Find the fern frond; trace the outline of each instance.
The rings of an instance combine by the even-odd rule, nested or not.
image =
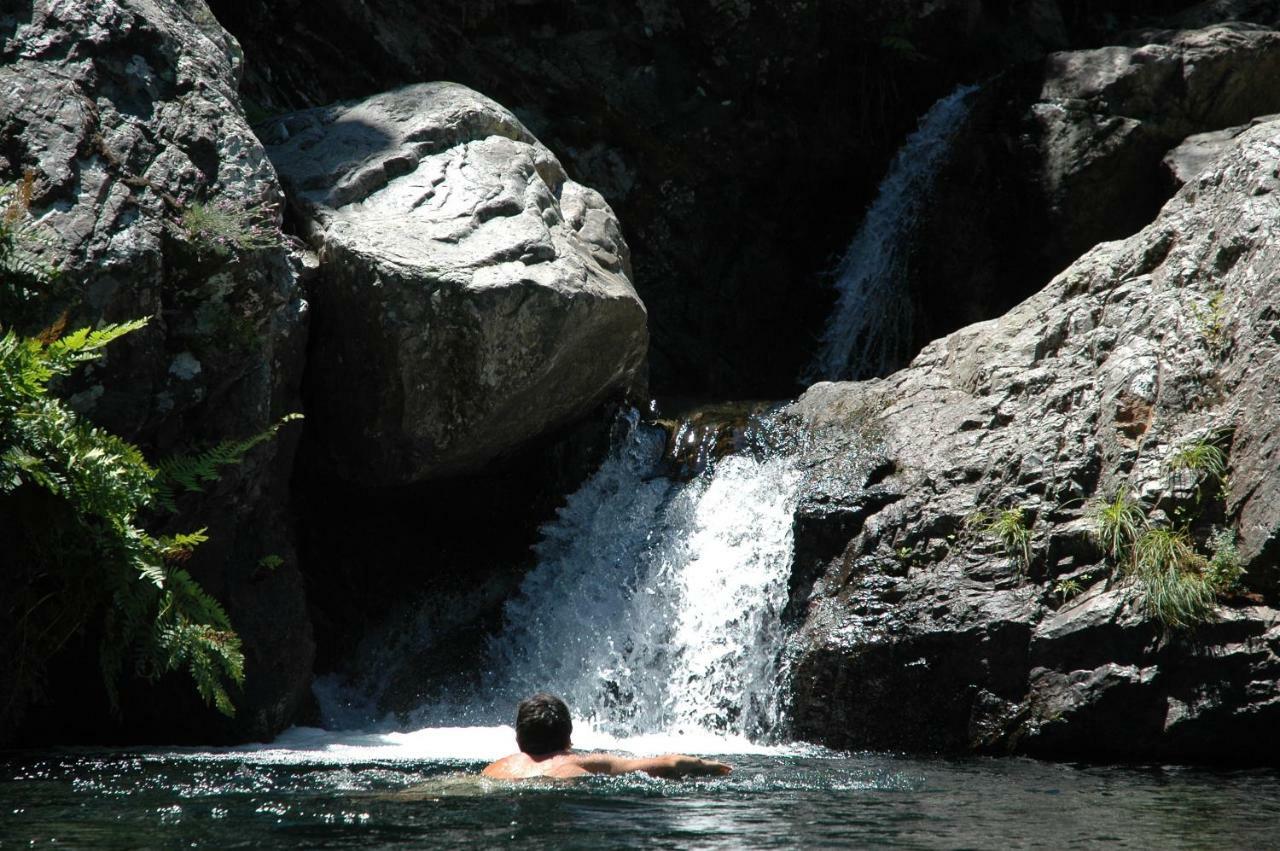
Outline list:
[[[150,320],[150,316],[117,324],[111,324],[95,329],[84,327],[63,336],[48,345],[46,354],[50,365],[61,374],[80,363],[95,359],[100,356],[100,350],[110,343],[122,336],[145,327]]]
[[[202,492],[205,486],[217,480],[223,467],[239,463],[250,450],[273,438],[284,424],[302,419],[303,415],[298,412],[283,416],[279,421],[263,431],[246,439],[235,441],[224,441],[194,455],[176,455],[166,459],[157,466],[157,475],[153,485],[155,500],[158,505],[171,511],[176,511],[176,499],[178,492]]]

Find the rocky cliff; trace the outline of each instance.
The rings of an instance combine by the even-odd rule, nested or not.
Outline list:
[[[798,734],[844,748],[975,750],[1116,758],[1274,761],[1279,754],[1268,731],[1280,713],[1280,613],[1274,607],[1277,519],[1269,499],[1273,484],[1277,346],[1273,283],[1280,223],[1280,122],[1271,121],[1238,134],[1228,151],[1185,185],[1152,223],[1127,240],[1097,245],[1038,293],[998,319],[969,326],[929,345],[909,367],[881,381],[814,385],[790,410],[821,446],[810,454],[808,488],[797,517],[797,575],[814,579],[794,648],[795,721]],[[1206,555],[1182,554],[1190,575],[1204,570],[1224,528],[1236,532],[1244,585],[1223,595],[1207,622],[1192,628],[1162,626],[1137,562],[1109,555],[1101,506],[1131,499],[1135,525],[1185,531],[1183,542]],[[1222,479],[1187,459],[1210,445],[1220,447],[1228,468]]]
[[[8,184],[32,174],[31,212],[53,237],[46,256],[60,267],[63,288],[0,320],[36,331],[66,311],[68,327],[152,317],[149,327],[113,345],[105,358],[66,390],[74,406],[95,422],[144,445],[157,457],[253,436],[298,408],[308,318],[295,259],[278,234],[282,198],[275,173],[243,116],[236,88],[243,66],[239,48],[201,4],[85,2],[40,3],[0,17],[3,45],[0,170]],[[224,603],[245,641],[247,681],[236,722],[226,723],[205,707],[185,704],[186,682],[167,683],[163,702],[151,692],[125,695],[130,733],[107,721],[95,661],[90,654],[85,669],[63,668],[48,685],[54,712],[32,713],[26,737],[62,736],[79,727],[98,728],[87,734],[165,739],[269,736],[295,717],[307,694],[314,648],[284,503],[297,433],[286,431],[224,474],[214,493],[182,498],[183,515],[207,526],[211,540],[192,563],[191,573]],[[258,567],[270,555],[281,561],[272,572]]]

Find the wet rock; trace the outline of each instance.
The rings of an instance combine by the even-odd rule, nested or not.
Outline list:
[[[1054,755],[1268,762],[1280,755],[1262,729],[1279,721],[1275,544],[1280,523],[1275,492],[1280,336],[1275,334],[1272,277],[1280,232],[1280,121],[1269,121],[1241,132],[1219,159],[1180,190],[1150,226],[1126,240],[1099,244],[1035,295],[998,319],[972,325],[927,346],[909,367],[880,381],[815,385],[789,409],[815,439],[808,458],[828,457],[831,436],[862,431],[891,471],[875,484],[900,498],[865,516],[800,604],[807,616],[793,644],[795,717],[798,734],[843,747],[1010,751]],[[1185,633],[1162,629],[1093,539],[1092,505],[1122,490],[1142,497],[1151,517],[1181,517],[1203,549],[1215,526],[1237,531],[1247,587],[1262,596],[1227,598],[1212,621]],[[1198,497],[1169,461],[1176,449],[1214,439],[1229,451],[1230,487],[1225,496],[1207,482]],[[988,529],[991,517],[1017,508],[1029,537],[1026,554]],[[866,484],[865,472],[831,466],[826,491],[856,493]]]
[[[367,485],[398,485],[478,469],[495,457],[582,415],[633,384],[644,360],[647,342],[646,313],[630,282],[629,252],[614,214],[598,193],[567,178],[558,160],[500,105],[458,84],[433,83],[410,86],[357,102],[293,114],[272,121],[263,131],[293,205],[321,258],[314,298],[316,314],[308,393],[322,460],[340,478]]]
[[[272,167],[242,114],[236,89],[243,65],[240,49],[202,3],[164,4],[93,0],[55,3],[7,4],[0,20],[3,43],[0,86],[6,93],[0,115],[0,180],[12,184],[29,171],[33,178],[31,212],[50,236],[45,259],[61,268],[61,287],[0,320],[34,331],[68,311],[68,328],[152,316],[149,326],[111,345],[103,361],[91,365],[63,389],[90,420],[141,444],[153,459],[259,433],[286,413],[297,410],[308,318],[290,251],[278,235],[280,191]],[[188,698],[186,680],[127,693],[123,727],[93,709],[98,699],[96,661],[88,658],[88,672],[57,668],[55,679],[74,682],[88,693],[29,714],[25,741],[65,739],[75,729],[82,738],[265,739],[289,724],[308,695],[313,645],[284,506],[294,438],[285,433],[224,472],[211,494],[185,496],[172,532],[207,526],[211,539],[188,564],[195,577],[224,603],[245,644],[247,685],[233,723]],[[255,225],[267,241],[248,251],[226,250],[219,231],[187,227],[196,205],[224,212],[231,233]],[[283,562],[268,576],[258,567],[269,554]],[[66,714],[84,714],[73,725]]]

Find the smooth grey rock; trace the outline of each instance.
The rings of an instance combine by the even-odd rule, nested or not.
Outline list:
[[[1232,141],[1248,127],[1238,126],[1202,133],[1192,134],[1164,156],[1163,164],[1178,187],[1184,185],[1213,164],[1220,155],[1230,149]],[[1274,119],[1273,115],[1253,119],[1248,126],[1253,126]]]
[[[367,485],[402,484],[477,469],[502,453],[588,412],[608,396],[630,387],[643,363],[647,344],[646,313],[629,280],[629,255],[616,218],[599,194],[568,179],[556,158],[500,105],[456,83],[430,83],[406,87],[357,102],[283,116],[265,126],[271,156],[320,257],[310,395],[325,456],[338,476]]]
[[[64,386],[79,409],[95,422],[140,443],[153,459],[259,433],[287,412],[298,410],[308,314],[289,249],[283,242],[231,260],[203,257],[182,232],[181,218],[196,199],[238,210],[257,206],[276,225],[281,195],[273,169],[243,116],[236,89],[241,71],[240,49],[201,1],[179,3],[162,0],[39,0],[18,14],[9,3],[0,18],[4,38],[0,75],[1,181],[14,182],[29,168],[35,176],[31,212],[53,237],[46,256],[60,267],[66,292],[45,302],[25,323],[29,331],[69,311],[68,328],[152,316],[148,327],[110,345],[105,356]],[[308,697],[314,646],[285,507],[296,434],[286,430],[223,474],[209,495],[183,497],[180,532],[207,525],[211,541],[198,549],[188,567],[200,582],[224,603],[245,644],[247,682],[234,723],[188,699],[189,683],[178,678],[164,688],[127,690],[123,728],[84,698],[27,717],[44,732],[18,735],[35,736],[194,740],[268,738],[294,721]],[[278,555],[284,563],[268,574],[257,567],[264,556]],[[80,674],[57,670],[51,677],[71,680]]]
[[[926,347],[909,367],[880,381],[815,385],[788,410],[814,441],[806,456],[827,475],[826,493],[857,493],[869,483],[864,470],[822,463],[834,446],[861,442],[878,456],[882,473],[873,486],[896,497],[862,516],[838,548],[827,538],[845,518],[799,508],[796,551],[828,554],[808,598],[793,605],[806,613],[792,646],[796,727],[801,736],[845,748],[1012,751],[1051,755],[1273,762],[1280,754],[1279,740],[1264,731],[1280,722],[1279,611],[1259,602],[1274,599],[1280,520],[1276,436],[1280,431],[1280,337],[1273,276],[1280,259],[1280,120],[1242,131],[1216,162],[1181,189],[1150,226],[1125,241],[1099,244],[1038,293],[998,319],[966,327]],[[1225,601],[1214,620],[1188,633],[1167,633],[1140,607],[1128,578],[1112,570],[1091,535],[1090,505],[1122,489],[1141,495],[1171,517],[1181,505],[1201,543],[1216,523],[1235,526],[1251,592]],[[1229,444],[1230,486],[1224,502],[1211,486],[1201,501],[1167,463],[1178,446],[1214,435],[1234,435]],[[1029,565],[967,520],[976,510],[1023,509],[1032,535]],[[1053,589],[1066,578],[1085,589],[1065,604]]]

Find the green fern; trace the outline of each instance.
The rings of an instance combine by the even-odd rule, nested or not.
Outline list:
[[[215,478],[219,468],[236,461],[298,415],[290,415],[262,433],[245,440],[224,443],[189,460],[176,459],[152,468],[135,445],[89,423],[48,392],[50,381],[99,356],[104,345],[147,324],[145,319],[93,329],[83,328],[62,336],[63,320],[36,337],[24,338],[11,329],[0,335],[0,500],[0,521],[5,508],[29,510],[47,530],[25,539],[16,585],[8,633],[0,631],[0,650],[12,663],[10,705],[0,707],[0,721],[14,722],[14,694],[37,695],[45,664],[73,634],[91,628],[94,616],[100,618],[99,664],[111,704],[118,707],[118,684],[131,659],[134,674],[151,679],[182,668],[189,672],[200,696],[228,715],[234,714],[229,687],[243,685],[243,652],[225,611],[181,566],[207,538],[205,530],[152,538],[136,521],[159,503],[171,505],[174,483],[192,490]]]
[[[41,259],[40,252],[48,250],[56,242],[51,233],[33,221],[29,212],[34,183],[34,172],[28,171],[17,185],[0,185],[0,316],[12,326],[16,317],[25,320],[31,312],[31,308],[52,294],[59,277],[58,269]]]
[[[156,478],[153,484],[156,504],[171,511],[176,511],[176,499],[179,492],[201,492],[207,484],[217,481],[222,467],[239,463],[248,452],[259,445],[272,439],[284,424],[303,419],[303,414],[291,413],[283,417],[273,425],[261,432],[246,439],[235,441],[224,441],[193,455],[177,455],[166,459],[158,465]]]

